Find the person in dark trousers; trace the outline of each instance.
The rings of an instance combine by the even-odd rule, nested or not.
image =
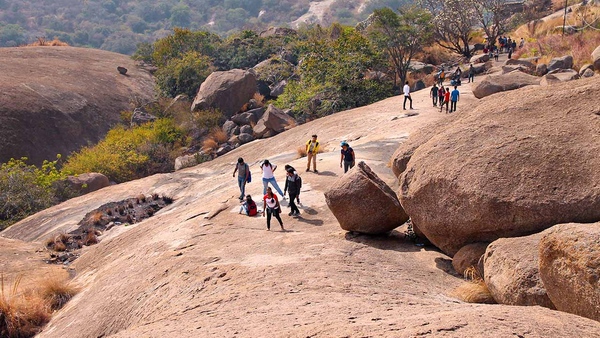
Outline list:
[[[248,180],[250,172],[249,167],[244,161],[242,157],[238,158],[237,164],[235,168],[233,173],[233,177],[235,177],[237,171],[238,175],[238,185],[241,193],[239,199],[241,202],[244,198],[245,194],[245,186]]]
[[[451,104],[450,109],[450,113],[455,112],[456,112],[456,105],[459,100],[459,95],[460,97],[459,91],[456,86],[455,86],[453,91],[451,92],[450,96]]]
[[[438,92],[438,96],[439,100],[438,100],[440,107],[440,109],[443,104],[444,99],[445,91],[443,86],[440,86]]]
[[[302,182],[301,178],[295,172],[293,168],[289,168],[286,173],[287,175],[285,184],[284,193],[287,191],[289,194],[289,205],[291,209],[289,216],[297,216],[301,213],[295,203],[296,199],[299,203],[299,198]]]
[[[272,191],[271,187],[267,187],[267,192],[263,198],[263,217],[266,216],[267,218],[267,231],[271,230],[270,229],[270,225],[271,217],[274,216],[278,221],[280,225],[282,230],[284,230],[283,223],[280,216],[280,212],[281,208],[277,197]],[[266,214],[264,213],[266,208]]]
[[[473,66],[473,64],[470,64],[469,70],[469,74],[467,75],[469,75],[468,80],[469,83],[474,82],[474,78],[475,70]]]
[[[346,141],[341,142],[341,147],[340,168],[341,168],[343,162],[344,173],[345,173],[350,169],[354,167],[355,163],[355,154],[353,150]],[[436,95],[437,97],[437,92]]]
[[[445,91],[444,92],[444,97],[442,105],[440,105],[440,112],[442,112],[444,104],[446,107],[446,113],[448,113],[449,106],[450,102],[450,92],[449,87],[446,87]]]
[[[438,88],[436,84],[434,83],[433,87],[431,88],[430,95],[431,99],[432,97],[433,106],[435,107],[437,106],[438,96]]]
[[[409,83],[407,80],[403,88],[404,98],[403,109],[406,110],[406,103],[408,99],[410,102],[410,109],[413,109],[412,103],[412,99],[410,95],[410,87],[408,83]]]

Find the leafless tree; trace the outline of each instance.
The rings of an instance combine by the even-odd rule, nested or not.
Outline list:
[[[433,16],[434,32],[435,42],[442,47],[463,55],[466,57],[471,57],[471,51],[469,45],[473,28],[478,24],[476,8],[476,0],[419,0],[420,5],[430,11]]]

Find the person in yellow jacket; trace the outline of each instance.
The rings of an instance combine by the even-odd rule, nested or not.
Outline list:
[[[307,167],[306,171],[309,172],[310,170],[310,166],[312,160],[313,163],[313,169],[315,173],[319,173],[318,172],[316,168],[316,156],[319,150],[319,143],[317,140],[317,135],[312,135],[311,139],[307,141],[306,146],[307,159],[308,159]]]

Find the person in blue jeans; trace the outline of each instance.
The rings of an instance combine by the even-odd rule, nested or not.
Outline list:
[[[284,194],[278,185],[276,180],[274,176],[274,172],[277,168],[277,166],[272,164],[267,160],[264,160],[263,164],[260,166],[262,171],[263,189],[263,194],[266,195],[267,191],[268,184],[270,183],[277,191],[281,195],[284,200],[285,198]]]
[[[250,172],[249,170],[249,166],[244,162],[243,158],[239,157],[236,166],[233,173],[233,177],[235,177],[237,171],[238,175],[238,185],[241,193],[239,199],[241,202],[244,198],[245,194],[245,186],[248,180]]]
[[[456,85],[450,95],[451,102],[450,109],[450,113],[456,111],[456,105],[459,100],[459,97],[460,95]]]

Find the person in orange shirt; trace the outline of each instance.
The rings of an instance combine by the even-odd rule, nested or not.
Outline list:
[[[449,87],[447,87],[444,94],[444,99],[441,105],[440,106],[440,111],[441,113],[443,109],[442,109],[445,104],[446,108],[446,113],[450,112],[449,111],[450,96],[450,92]]]

